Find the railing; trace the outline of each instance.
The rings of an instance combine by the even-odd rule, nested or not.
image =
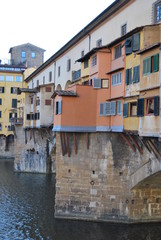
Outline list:
[[[81,69],[80,69],[76,71],[73,71],[72,76],[72,80],[73,82],[78,80],[81,76]]]
[[[23,124],[23,118],[10,118],[10,122],[14,125],[21,124]]]

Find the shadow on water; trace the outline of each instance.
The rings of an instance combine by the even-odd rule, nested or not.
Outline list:
[[[0,240],[9,240],[40,239],[69,240],[161,240],[161,223],[128,225],[124,224],[119,224],[101,223],[78,221],[54,219],[54,207],[55,185],[55,175],[16,173],[13,172],[13,160],[4,160],[0,159]]]

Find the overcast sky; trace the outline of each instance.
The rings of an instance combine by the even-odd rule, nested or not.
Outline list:
[[[45,0],[1,0],[0,7],[1,28],[0,33],[1,38],[0,41],[0,59],[10,58],[10,55],[8,54],[10,47],[12,47],[26,43],[30,43],[42,48],[46,50],[45,55],[45,61],[71,39],[75,35],[91,21],[96,17],[111,4],[114,0]]]

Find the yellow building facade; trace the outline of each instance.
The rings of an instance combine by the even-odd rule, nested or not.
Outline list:
[[[12,135],[15,133],[13,132],[14,128],[13,123],[21,123],[20,117],[23,118],[23,114],[22,107],[24,104],[24,95],[17,95],[17,89],[20,88],[24,87],[23,73],[25,69],[18,66],[14,67],[10,65],[2,65],[1,63],[0,68],[0,134],[5,136]]]

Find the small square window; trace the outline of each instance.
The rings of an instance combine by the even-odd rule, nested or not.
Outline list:
[[[88,59],[84,61],[84,69],[88,68]]]
[[[85,53],[83,49],[81,52],[81,57],[83,57]]]
[[[21,57],[24,58],[26,57],[26,52],[21,52]]]
[[[61,69],[59,65],[58,70],[58,77],[60,77],[60,73]]]
[[[50,71],[49,74],[49,82],[53,81],[52,80],[52,71]]]
[[[149,98],[151,99],[147,99],[146,104],[146,113],[149,114],[154,114],[154,98]]]
[[[96,47],[101,47],[102,45],[102,39],[100,39],[96,41]]]
[[[127,24],[125,24],[121,26],[121,36],[124,36],[127,32]]]
[[[45,84],[45,76],[43,76],[43,84]]]
[[[36,56],[35,52],[31,52],[31,58],[35,58]]]
[[[130,105],[130,116],[132,117],[133,116],[137,116],[137,102],[131,102]]]
[[[116,59],[120,57],[121,57],[121,44],[117,46],[114,48],[114,59]]]
[[[92,66],[98,65],[97,64],[97,55],[94,55],[92,58]]]

